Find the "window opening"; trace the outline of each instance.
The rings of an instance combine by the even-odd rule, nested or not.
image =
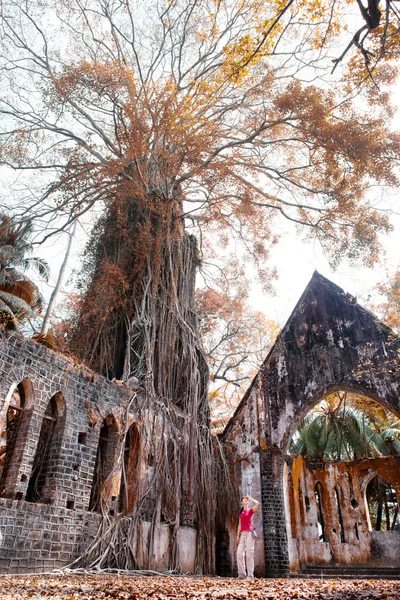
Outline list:
[[[58,419],[58,410],[56,398],[54,395],[48,404],[47,408],[44,415],[35,456],[29,481],[26,496],[26,501],[31,502],[41,502],[43,499],[43,491],[47,479],[50,463],[52,459],[52,453],[55,429]]]
[[[96,512],[101,512],[101,493],[105,482],[112,470],[114,461],[114,455],[116,440],[116,429],[112,417],[107,417],[103,422],[100,432],[98,445],[95,464],[94,474],[88,510]]]
[[[338,488],[335,488],[335,495],[337,506],[338,517],[339,523],[339,529],[340,539],[342,543],[346,543],[342,516],[340,500],[340,496]]]
[[[121,477],[121,483],[118,501],[118,508],[119,512],[129,512],[133,507],[136,501],[138,480],[139,480],[139,474],[138,470],[140,450],[140,436],[137,425],[133,423],[126,434],[124,451],[123,466]]]
[[[396,493],[391,484],[381,476],[377,475],[369,483],[366,490],[366,496],[372,530],[379,531],[400,530],[400,521],[399,508]]]
[[[317,505],[317,516],[318,524],[319,542],[326,542],[325,527],[323,512],[322,501],[323,488],[321,483],[317,482],[315,486],[315,497]]]
[[[3,496],[5,483],[14,454],[18,436],[18,432],[20,428],[25,406],[25,394],[23,385],[21,382],[13,391],[7,412],[6,417],[5,444],[0,449],[0,496]]]

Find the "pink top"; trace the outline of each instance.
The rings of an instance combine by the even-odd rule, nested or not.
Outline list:
[[[253,514],[253,510],[251,507],[250,509],[246,509],[242,511],[239,515],[241,526],[241,531],[251,531],[252,529],[252,523],[251,525]]]

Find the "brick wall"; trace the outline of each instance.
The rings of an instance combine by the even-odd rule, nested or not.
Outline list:
[[[69,564],[97,532],[100,516],[96,513],[88,510],[92,487],[100,430],[104,423],[108,423],[110,436],[105,467],[109,472],[111,463],[117,466],[105,493],[110,512],[118,510],[120,475],[118,464],[128,406],[134,392],[124,386],[114,384],[84,367],[33,342],[23,339],[19,334],[0,332],[0,433],[3,437],[3,449],[8,406],[12,398],[12,391],[18,384],[25,397],[25,405],[11,462],[4,481],[0,507],[0,572],[15,572],[46,571]],[[57,419],[51,444],[51,453],[47,463],[47,475],[39,502],[25,501],[46,410],[52,397],[57,401]],[[162,548],[168,546],[169,527],[165,527],[160,533],[160,544],[153,549],[152,568],[163,567],[165,560]],[[185,564],[194,566],[195,548],[194,544],[187,548],[182,547]],[[129,418],[132,423],[139,420],[139,410],[134,401],[130,406]],[[185,529],[180,537],[182,544],[193,543],[193,535]],[[150,423],[155,420],[152,407],[148,406],[145,412]],[[145,518],[151,519],[153,507],[149,506]]]
[[[34,504],[15,500],[0,498],[0,570],[4,573],[22,573],[42,571],[46,572],[56,568],[60,568],[70,563],[79,553],[83,545],[93,538],[98,528],[100,518],[98,514],[58,508],[50,505]]]

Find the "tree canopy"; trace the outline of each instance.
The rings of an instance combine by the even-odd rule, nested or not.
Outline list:
[[[162,507],[168,505],[168,523],[175,541],[184,505],[192,505],[197,525],[196,571],[214,571],[213,538],[216,476],[209,430],[208,369],[199,338],[194,296],[196,268],[207,262],[206,251],[217,239],[229,252],[239,238],[244,260],[251,259],[267,287],[274,272],[266,268],[270,246],[277,241],[276,219],[281,216],[295,224],[300,232],[319,241],[334,265],[344,257],[369,264],[377,260],[381,235],[390,229],[389,217],[375,207],[372,191],[376,185],[396,186],[400,136],[391,130],[392,108],[386,91],[396,75],[392,65],[397,43],[396,16],[390,1],[387,27],[376,30],[377,3],[364,11],[371,22],[346,53],[346,12],[351,2],[259,0],[79,0],[10,0],[0,8],[1,35],[0,164],[18,175],[11,183],[14,216],[19,221],[36,218],[44,240],[92,209],[101,213],[88,239],[85,260],[80,277],[81,295],[69,334],[70,348],[91,368],[113,379],[135,378],[143,405],[150,399],[160,418],[152,446],[144,449],[143,462],[157,465],[152,484],[124,519],[107,516],[82,565],[136,568],[126,540],[134,537],[144,497],[152,495],[156,506],[149,535],[154,536],[161,522]],[[336,65],[346,65],[343,82],[338,67],[331,82],[325,76]],[[176,546],[171,545],[168,565],[176,569]],[[352,38],[367,19],[356,7],[359,20]]]
[[[330,44],[342,42],[346,27],[341,20],[349,2],[269,2],[237,1],[149,2],[146,7],[131,0],[91,0],[53,3],[12,0],[0,12],[4,42],[1,54],[1,78],[10,85],[1,99],[2,128],[0,162],[27,174],[14,189],[23,213],[27,207],[56,230],[97,203],[107,203],[136,194],[151,204],[160,195],[172,201],[178,189],[186,204],[178,210],[200,228],[208,227],[223,236],[227,228],[242,238],[252,257],[265,258],[274,233],[273,217],[278,214],[295,222],[307,234],[320,240],[334,263],[344,256],[370,263],[377,259],[378,234],[390,229],[387,219],[364,196],[372,184],[397,185],[394,166],[398,158],[399,138],[386,127],[392,113],[385,90],[380,93],[375,84],[367,81],[363,96],[375,105],[368,111],[353,102],[354,94],[360,94],[364,62],[356,50],[357,65],[345,84],[337,85],[339,94],[321,80]],[[391,19],[385,30],[385,67],[376,72],[376,80],[384,84],[394,76],[389,65],[396,33]],[[393,2],[388,3],[389,16],[396,14]],[[41,172],[32,185],[31,171]],[[373,18],[372,3],[367,12]]]
[[[196,310],[199,320],[199,330],[210,371],[210,393],[211,417],[213,425],[217,427],[227,422],[240,400],[247,387],[260,368],[279,331],[277,324],[273,321],[267,319],[263,313],[250,308],[248,294],[240,285],[238,290],[232,281],[227,280],[216,289],[205,288],[196,290]]]
[[[381,301],[376,303],[371,308],[379,313],[382,317],[385,323],[390,327],[398,334],[400,333],[400,271],[397,270],[389,276],[377,286],[377,291],[379,292]]]

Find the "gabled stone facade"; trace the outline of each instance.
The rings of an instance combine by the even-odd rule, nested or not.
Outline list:
[[[400,417],[400,339],[370,312],[359,305],[356,299],[316,272],[308,285],[262,366],[221,437],[222,442],[229,446],[229,451],[237,453],[235,476],[240,483],[240,494],[249,494],[262,500],[262,543],[256,544],[256,574],[268,576],[285,576],[299,568],[300,560],[296,542],[292,537],[287,481],[287,452],[290,441],[299,424],[310,409],[329,393],[338,390],[354,392],[373,400]],[[231,562],[235,563],[234,531],[231,526]]]

